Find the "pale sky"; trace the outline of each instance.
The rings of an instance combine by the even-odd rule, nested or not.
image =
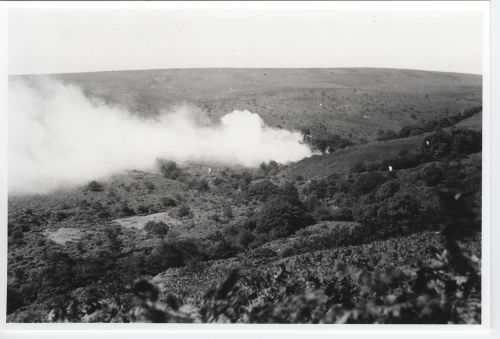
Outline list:
[[[8,27],[8,61],[10,74],[57,73],[141,69],[222,67],[371,67],[400,68],[482,74],[483,25],[481,11],[440,11],[432,10],[408,11],[372,10],[368,11],[324,10],[320,11],[306,10],[223,10],[111,9],[10,9]]]

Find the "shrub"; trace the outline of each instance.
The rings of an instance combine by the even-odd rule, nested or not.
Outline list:
[[[168,233],[169,229],[168,225],[161,221],[148,221],[144,227],[144,229],[149,233],[155,235],[159,237],[165,237]]]
[[[234,217],[232,209],[232,207],[228,205],[229,206],[225,206],[223,210],[223,217],[229,220],[233,218]]]
[[[261,247],[257,247],[259,248],[256,248],[249,254],[251,258],[266,258],[264,259],[272,258],[277,256],[277,253],[273,250],[269,248]]]
[[[310,196],[309,196],[304,200],[303,204],[306,209],[311,212],[318,208],[321,204],[321,201],[314,195]]]
[[[297,199],[281,197],[274,197],[263,207],[257,217],[255,231],[256,233],[267,234],[270,239],[285,237],[304,227],[313,223],[314,221],[308,213],[300,201]]]
[[[173,207],[177,206],[177,200],[171,197],[162,197],[161,200],[162,205],[165,207]]]
[[[140,214],[145,214],[149,213],[149,207],[145,205],[140,205],[139,207],[138,205],[137,212]]]
[[[192,212],[189,206],[185,205],[183,205],[179,207],[177,211],[177,216],[181,218],[186,217],[192,216]]]
[[[380,141],[384,141],[393,139],[397,138],[398,134],[395,132],[391,130],[378,130],[376,140]]]
[[[363,173],[357,176],[351,186],[351,191],[353,194],[358,196],[369,193],[373,191],[378,188],[381,184],[387,181],[387,177],[382,174],[383,173],[377,172],[366,172],[368,173]]]
[[[9,314],[13,312],[24,305],[24,303],[22,295],[18,289],[12,286],[8,285],[7,288],[7,314]]]
[[[171,161],[159,160],[158,163],[159,169],[161,173],[164,177],[168,179],[175,180],[179,178],[181,176],[182,172],[175,162]]]
[[[323,199],[327,196],[329,187],[329,183],[324,179],[318,180],[314,179],[307,185],[303,188],[302,193],[305,195],[314,196],[319,199]]]
[[[367,171],[368,168],[367,167],[366,163],[362,161],[361,161],[354,163],[350,170],[351,173],[359,173]]]
[[[60,251],[50,253],[50,254],[47,258],[47,266],[44,270],[41,277],[44,286],[49,288],[56,292],[67,292],[71,285],[73,280],[73,268],[76,264],[74,259],[70,257],[67,253]]]
[[[97,217],[101,219],[106,219],[110,217],[111,216],[109,212],[106,210],[102,210],[97,213]]]
[[[434,225],[426,222],[426,217],[419,202],[414,196],[404,192],[398,192],[391,197],[380,203],[366,204],[359,206],[356,210],[355,220],[359,222],[364,228],[367,237],[378,238],[384,238],[392,236],[402,236],[411,233],[421,231]]]
[[[203,258],[203,256],[196,243],[193,239],[181,239],[183,240],[163,241],[152,251],[147,264],[149,268],[158,272],[165,269],[173,267],[180,267],[198,261]]]
[[[438,160],[447,157],[450,153],[452,141],[451,135],[445,132],[441,131],[433,134],[428,137],[422,144],[421,149],[421,153],[425,155],[431,159]]]
[[[262,162],[259,168],[259,169],[263,174],[267,176],[271,176],[276,175],[279,171],[279,165],[276,161],[272,160],[268,163]]]
[[[332,209],[322,206],[320,206],[312,212],[312,217],[317,221],[327,221],[334,220],[333,217]]]
[[[459,129],[452,132],[453,141],[451,146],[451,150],[452,156],[456,157],[460,157],[464,155],[480,152],[482,148],[482,137],[481,132],[465,129]]]
[[[121,208],[121,212],[123,216],[131,216],[135,215],[135,211],[126,203],[122,203]]]
[[[247,247],[255,238],[255,237],[251,232],[243,228],[239,230],[239,231],[236,238],[238,244],[244,247]]]
[[[249,198],[255,199],[260,201],[264,201],[268,200],[272,196],[279,195],[281,192],[280,187],[274,184],[268,180],[261,180],[253,183],[248,187],[247,196]]]
[[[118,227],[109,227],[104,229],[104,232],[107,240],[109,252],[115,256],[118,256],[121,252],[123,245],[119,238],[119,236],[121,229]]]
[[[316,136],[311,138],[309,143],[314,150],[317,150],[323,153],[327,152],[330,153],[343,148],[350,146],[355,144],[351,140],[341,136],[333,134],[327,133],[321,136],[317,137]]]
[[[422,168],[419,174],[420,178],[424,181],[427,186],[434,186],[438,184],[442,181],[443,177],[443,174],[441,170],[435,163],[431,163]]]
[[[375,193],[375,197],[377,201],[382,201],[390,197],[396,193],[399,189],[400,187],[399,183],[395,180],[389,180],[381,185],[377,190]]]
[[[331,211],[331,219],[329,220],[342,221],[352,221],[354,220],[352,210],[348,208],[342,207]]]
[[[104,188],[102,184],[96,181],[92,181],[88,183],[87,188],[89,190],[93,192],[97,192],[104,191]]]
[[[21,229],[15,229],[11,234],[11,236],[12,240],[16,241],[20,240],[24,238],[24,235]]]
[[[145,181],[144,184],[145,187],[150,191],[154,190],[155,189],[155,185],[150,181]]]
[[[208,191],[209,189],[209,185],[206,179],[202,178],[200,179],[194,179],[189,182],[188,185],[189,188],[195,189],[199,191]]]

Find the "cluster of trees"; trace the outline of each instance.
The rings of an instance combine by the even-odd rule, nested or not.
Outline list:
[[[382,141],[400,138],[405,138],[410,136],[421,135],[421,134],[431,132],[452,126],[463,120],[468,118],[482,111],[482,106],[477,106],[465,110],[461,113],[455,115],[438,118],[421,123],[408,126],[404,126],[398,133],[392,130],[379,130],[377,136],[377,141]]]
[[[316,135],[316,134],[313,135],[309,129],[306,129],[301,132],[304,136],[303,140],[306,144],[310,145],[313,150],[319,151],[322,153],[330,153],[334,152],[339,149],[342,149],[354,145],[353,141],[349,139],[336,134],[332,134],[327,132]]]
[[[354,164],[351,168],[350,173],[358,173],[368,171],[377,171],[375,170],[385,171],[391,166],[393,170],[408,169],[432,161],[445,161],[462,158],[470,154],[482,151],[482,133],[468,129],[455,129],[449,132],[439,131],[434,133],[424,140],[419,148],[411,152],[405,151],[400,152],[397,157],[384,160],[379,162],[367,163],[361,161]]]

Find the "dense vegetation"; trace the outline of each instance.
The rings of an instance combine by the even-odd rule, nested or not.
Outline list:
[[[384,130],[380,129],[377,136],[377,140],[381,141],[407,137],[411,136],[420,135],[428,132],[432,132],[438,130],[455,125],[459,122],[469,118],[476,114],[482,112],[482,106],[477,106],[462,110],[459,114],[449,115],[431,120],[412,125],[405,126],[400,129],[399,133],[397,133],[392,130]]]
[[[305,160],[300,175],[287,175],[296,164],[282,165],[272,161],[255,168],[223,167],[217,164],[180,164],[167,160],[158,160],[156,173],[133,171],[102,181],[93,181],[76,189],[32,197],[9,197],[7,314],[10,322],[137,322],[370,323],[481,323],[481,132],[454,127],[457,123],[480,113],[480,88],[471,87],[478,79],[463,79],[464,87],[448,85],[457,82],[457,75],[424,74],[419,78],[407,72],[381,72],[391,81],[382,85],[377,71],[363,71],[372,76],[369,80],[350,70],[332,72],[339,79],[321,78],[324,89],[286,83],[286,92],[270,77],[258,80],[259,92],[240,97],[242,107],[254,107],[270,124],[304,131],[304,141],[321,154]],[[111,96],[148,87],[153,91],[146,102],[126,102],[132,109],[152,113],[164,104],[163,82],[175,82],[175,76],[166,72],[172,79],[150,78],[150,72],[138,81],[126,81],[127,91],[112,90],[113,86],[124,87],[123,73],[65,76],[66,80],[92,84],[91,77],[111,77],[117,81],[88,91],[110,101],[119,100]],[[200,96],[198,103],[216,117],[233,105],[230,99],[209,100]],[[370,160],[358,156],[361,147],[382,144],[389,139],[393,152],[381,152]],[[337,160],[344,154],[345,170],[322,165],[323,159]],[[428,84],[441,81],[451,89],[429,88]],[[216,83],[206,92],[225,93]],[[292,72],[291,79],[302,79],[305,74]],[[142,96],[127,95],[126,101]],[[234,86],[242,94],[248,89]]]

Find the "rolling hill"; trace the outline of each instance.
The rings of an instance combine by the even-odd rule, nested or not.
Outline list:
[[[144,116],[154,115],[183,103],[194,104],[207,112],[214,120],[235,109],[246,109],[261,115],[266,123],[272,126],[293,129],[309,128],[313,133],[322,134],[326,131],[343,136],[357,142],[364,139],[373,140],[379,129],[399,130],[403,126],[457,113],[480,104],[482,92],[482,77],[477,75],[394,69],[349,68],[345,69],[186,69],[119,71],[51,75],[57,79],[79,86],[87,96],[97,98],[105,103],[124,106],[131,111]],[[34,76],[22,76],[28,79]]]

